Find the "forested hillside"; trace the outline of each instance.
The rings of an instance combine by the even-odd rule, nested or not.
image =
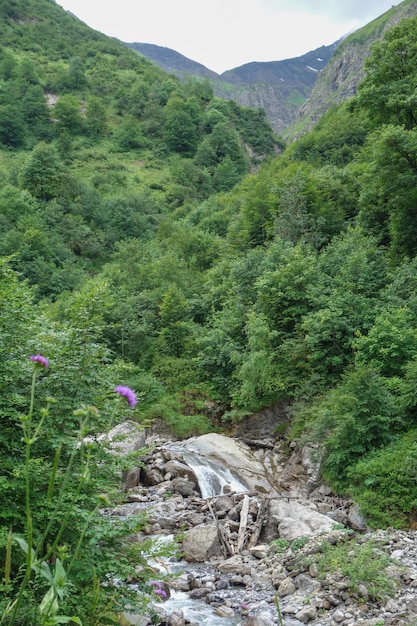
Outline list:
[[[357,96],[328,112],[309,133],[286,147],[278,144],[262,111],[253,111],[214,97],[207,81],[181,84],[121,44],[94,32],[61,9],[53,0],[7,0],[0,6],[0,133],[1,377],[0,565],[4,598],[0,605],[4,624],[47,624],[68,622],[90,624],[119,623],[114,616],[130,599],[125,588],[103,584],[110,576],[124,580],[135,575],[131,557],[144,560],[142,586],[149,577],[144,554],[131,556],[121,538],[133,528],[116,529],[97,514],[96,497],[101,494],[100,506],[112,498],[120,461],[92,440],[88,445],[80,442],[128,417],[142,423],[162,418],[178,437],[216,430],[232,431],[237,421],[264,408],[282,404],[291,407],[292,422],[281,436],[315,445],[321,456],[323,476],[337,494],[354,497],[371,527],[409,527],[417,515],[416,459],[417,315],[417,106],[414,94],[417,75],[417,18],[404,19],[373,46]]]

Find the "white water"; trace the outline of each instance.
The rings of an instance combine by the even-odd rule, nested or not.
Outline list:
[[[185,462],[194,472],[197,477],[202,497],[205,498],[221,495],[228,492],[244,492],[248,491],[248,486],[241,480],[237,477],[233,475],[229,468],[217,462],[187,450],[181,450],[182,456]]]

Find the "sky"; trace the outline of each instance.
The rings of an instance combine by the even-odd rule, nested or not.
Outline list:
[[[275,61],[300,56],[323,45],[330,45],[342,37],[366,24],[400,2],[395,0],[57,0],[58,4],[96,30],[127,43],[137,42],[154,44],[170,48],[218,73],[255,61]]]

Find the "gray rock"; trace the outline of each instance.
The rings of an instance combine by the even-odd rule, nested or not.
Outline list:
[[[307,506],[305,506],[296,501],[287,501],[281,498],[275,498],[270,501],[270,506],[269,519],[265,529],[265,538],[271,540],[277,537],[286,538],[289,542],[298,537],[307,536],[311,536],[331,531],[334,526],[334,521],[326,515],[321,514]]]
[[[358,507],[352,506],[349,511],[348,516],[348,523],[350,527],[354,530],[362,532],[366,530],[367,526],[365,521],[363,517],[359,513]]]
[[[218,606],[214,611],[215,614],[221,617],[228,618],[232,618],[236,615],[233,609],[229,607],[225,606]]]
[[[185,497],[189,497],[196,494],[196,488],[197,486],[195,482],[191,482],[186,479],[181,478],[177,478],[172,481],[173,489],[178,493]]]
[[[184,615],[182,610],[178,609],[177,609],[172,612],[167,621],[168,626],[185,626],[185,620]]]
[[[235,573],[241,571],[243,566],[243,561],[241,556],[236,555],[226,560],[222,563],[218,565],[218,570],[223,573]]]
[[[171,474],[171,479],[180,477],[183,478],[187,478],[191,482],[196,482],[196,477],[194,473],[189,466],[182,462],[176,459],[168,461],[165,465],[165,472]]]
[[[295,592],[296,588],[296,587],[291,578],[287,577],[280,584],[277,590],[277,595],[280,597],[284,597],[290,595],[291,595]]]
[[[268,553],[270,552],[270,548],[268,544],[258,544],[258,545],[252,548],[250,548],[250,554],[255,557],[259,559],[263,559],[267,557]]]
[[[302,623],[306,623],[310,621],[315,619],[317,615],[317,611],[316,607],[312,606],[306,606],[296,613],[295,617]]]
[[[274,626],[274,621],[269,618],[271,617],[264,615],[257,615],[253,616],[250,616],[246,618],[244,622],[245,626]]]
[[[189,562],[207,562],[212,556],[221,556],[221,545],[218,536],[217,526],[214,523],[209,525],[200,525],[185,532],[182,546],[183,550],[184,559]]]

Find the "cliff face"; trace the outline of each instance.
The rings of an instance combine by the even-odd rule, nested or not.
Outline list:
[[[155,62],[160,68],[185,80],[191,76],[208,79],[212,83],[215,95],[232,100],[243,106],[264,109],[273,129],[278,135],[296,119],[300,105],[304,103],[309,96],[318,76],[328,62],[337,46],[337,43],[322,47],[295,58],[270,62],[253,62],[227,71],[220,75],[210,70],[203,65],[193,61],[173,50],[152,44],[136,43],[127,43],[126,45]]]
[[[405,18],[417,16],[417,0],[406,0],[399,5],[394,7],[348,37],[338,46],[329,62],[318,77],[308,101],[299,108],[296,132],[289,129],[288,136],[307,130],[334,104],[338,104],[355,95],[357,91],[357,87],[364,75],[364,64],[373,43],[382,38],[386,30]]]
[[[220,75],[172,50],[154,45],[138,43],[125,44],[152,60],[163,69],[183,79],[193,76],[208,79],[212,83],[215,95],[251,108],[263,108],[275,133],[290,139],[307,130],[334,104],[338,104],[356,94],[357,87],[364,74],[364,64],[373,43],[382,37],[386,30],[404,18],[417,15],[417,0],[405,0],[340,42],[322,47],[296,58],[270,62],[254,62],[227,71]]]

